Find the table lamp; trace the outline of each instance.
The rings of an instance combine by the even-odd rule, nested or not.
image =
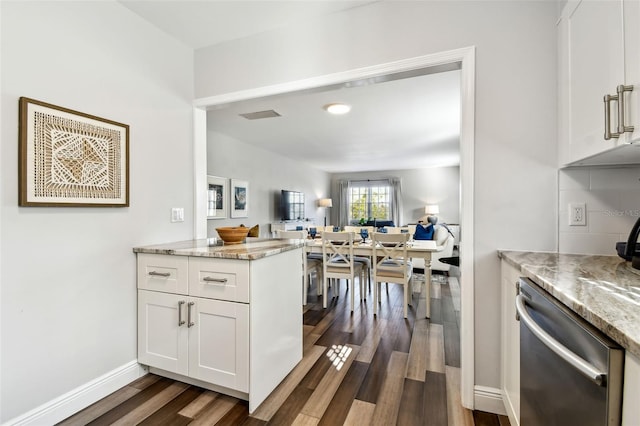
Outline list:
[[[438,220],[437,214],[439,214],[439,206],[437,205],[426,205],[425,208],[425,215],[427,215],[427,221],[435,226]]]

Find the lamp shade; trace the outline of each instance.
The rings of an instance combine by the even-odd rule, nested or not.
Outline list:
[[[425,206],[425,214],[439,214],[439,206],[437,205],[429,205]]]
[[[332,207],[332,199],[328,198],[323,198],[325,199],[319,199],[318,202],[318,206],[321,207]]]

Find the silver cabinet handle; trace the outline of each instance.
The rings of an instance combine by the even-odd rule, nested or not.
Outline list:
[[[527,312],[525,304],[525,299],[521,294],[516,297],[516,309],[522,323],[546,346],[585,376],[600,386],[606,385],[606,373],[600,371],[594,366],[567,348],[544,331]]]
[[[618,101],[618,95],[610,95],[608,94],[604,96],[604,112],[605,124],[604,139],[609,140],[613,138],[619,138],[620,133],[615,132],[611,133],[611,112],[610,105],[613,100]]]
[[[192,306],[196,303],[194,302],[189,302],[188,305],[188,319],[187,317],[188,325],[187,323],[188,327],[189,328],[195,325],[194,321],[193,323],[192,320],[192,316],[191,318],[192,312]]]
[[[625,126],[625,101],[624,92],[629,92],[633,91],[633,85],[617,85],[618,111],[618,122],[617,133],[621,135],[626,132],[634,132],[634,126]]]
[[[147,275],[154,276],[165,277],[169,277],[170,275],[171,274],[167,272],[165,273],[155,271],[151,271],[147,273],[149,274]]]
[[[226,279],[228,278],[216,278],[207,276],[203,278],[203,281],[208,282],[212,282],[226,284],[228,280]]]
[[[182,305],[183,305],[187,302],[183,301],[179,301],[178,304],[178,326],[181,326],[185,324],[185,322],[186,321],[182,320]]]

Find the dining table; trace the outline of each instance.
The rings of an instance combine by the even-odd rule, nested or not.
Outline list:
[[[441,251],[445,248],[442,246],[437,246],[435,240],[411,240],[407,242],[407,256],[411,258],[420,258],[424,259],[425,292],[426,304],[426,317],[430,319],[430,315],[431,279],[431,253]],[[373,257],[373,251],[374,247],[372,241],[369,239],[363,242],[359,241],[354,242],[353,247],[353,251],[354,255],[361,256]],[[322,239],[318,237],[313,239],[307,239],[305,246],[306,253],[318,253],[322,254]]]

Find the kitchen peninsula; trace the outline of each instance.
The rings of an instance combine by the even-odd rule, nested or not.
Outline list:
[[[134,248],[137,258],[138,315],[138,363],[149,366],[151,372],[249,401],[249,412],[253,412],[302,358],[302,240],[268,240],[248,238],[246,244],[222,245],[211,239],[187,241]]]

